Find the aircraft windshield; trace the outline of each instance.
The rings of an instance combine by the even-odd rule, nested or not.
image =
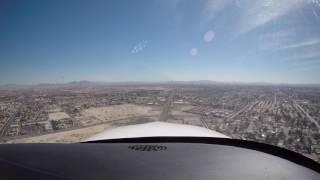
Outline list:
[[[54,1],[32,0],[0,0],[0,142],[5,143],[22,143],[47,142],[68,143],[81,141],[105,130],[123,126],[158,121],[204,127],[233,138],[263,142],[292,150],[320,162],[320,0],[134,0],[108,0]]]

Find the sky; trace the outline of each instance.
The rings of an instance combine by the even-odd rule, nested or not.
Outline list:
[[[0,8],[0,84],[26,84],[49,83],[63,83],[82,80],[111,82],[118,81],[183,81],[208,80],[226,82],[310,83],[320,83],[320,0],[178,0],[62,0],[51,1],[47,0],[1,0]]]

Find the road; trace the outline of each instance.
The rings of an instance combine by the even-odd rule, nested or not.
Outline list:
[[[210,129],[206,121],[205,122],[205,118],[206,117],[202,116],[201,115],[200,120],[202,124],[205,128]]]
[[[300,110],[307,118],[317,126],[319,133],[320,131],[320,126],[318,122],[305,111],[296,101],[292,101],[294,102],[294,107],[295,105],[296,109]]]
[[[230,121],[234,118],[240,114],[245,111],[248,111],[255,106],[258,102],[259,101],[255,101],[253,102],[252,102],[248,104],[238,111],[230,116],[226,119],[226,122]]]
[[[175,92],[177,91],[173,90],[170,93],[167,101],[164,105],[161,113],[159,119],[159,121],[167,121],[168,119],[168,115],[171,107],[172,101],[173,103]]]
[[[21,98],[23,100],[21,104],[17,109],[10,117],[6,122],[4,126],[0,129],[0,137],[5,137],[7,133],[10,128],[11,124],[12,124],[16,117],[17,113],[21,111],[23,104],[24,106],[25,100],[25,96],[21,96],[18,98]]]
[[[11,116],[6,122],[2,129],[0,131],[0,137],[4,137],[7,133],[12,123],[16,117],[17,113],[21,110],[22,105],[19,105],[21,106],[17,109],[18,110],[14,112]]]

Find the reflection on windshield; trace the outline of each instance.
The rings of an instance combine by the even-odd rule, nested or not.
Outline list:
[[[116,127],[158,121],[199,126],[217,131],[233,138],[262,142],[286,148],[298,152],[320,162],[320,10],[320,0],[263,0],[259,1],[243,0],[205,0],[201,1],[189,0],[144,0],[132,2],[104,1],[29,1],[4,1],[0,2],[0,36],[0,140],[7,143],[56,142],[78,142],[105,130]]]

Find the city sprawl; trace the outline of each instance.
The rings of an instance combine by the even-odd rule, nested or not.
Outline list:
[[[46,85],[24,88],[5,90],[0,90],[0,140],[4,143],[58,142],[78,142],[106,129],[127,125],[157,121],[195,125],[211,129],[237,139],[251,140],[270,144],[289,149],[302,154],[319,162],[320,158],[320,87],[309,87],[282,85],[224,84],[168,83],[158,84],[154,83],[144,84],[130,84],[124,85],[116,84],[110,85],[78,82],[61,85]]]

